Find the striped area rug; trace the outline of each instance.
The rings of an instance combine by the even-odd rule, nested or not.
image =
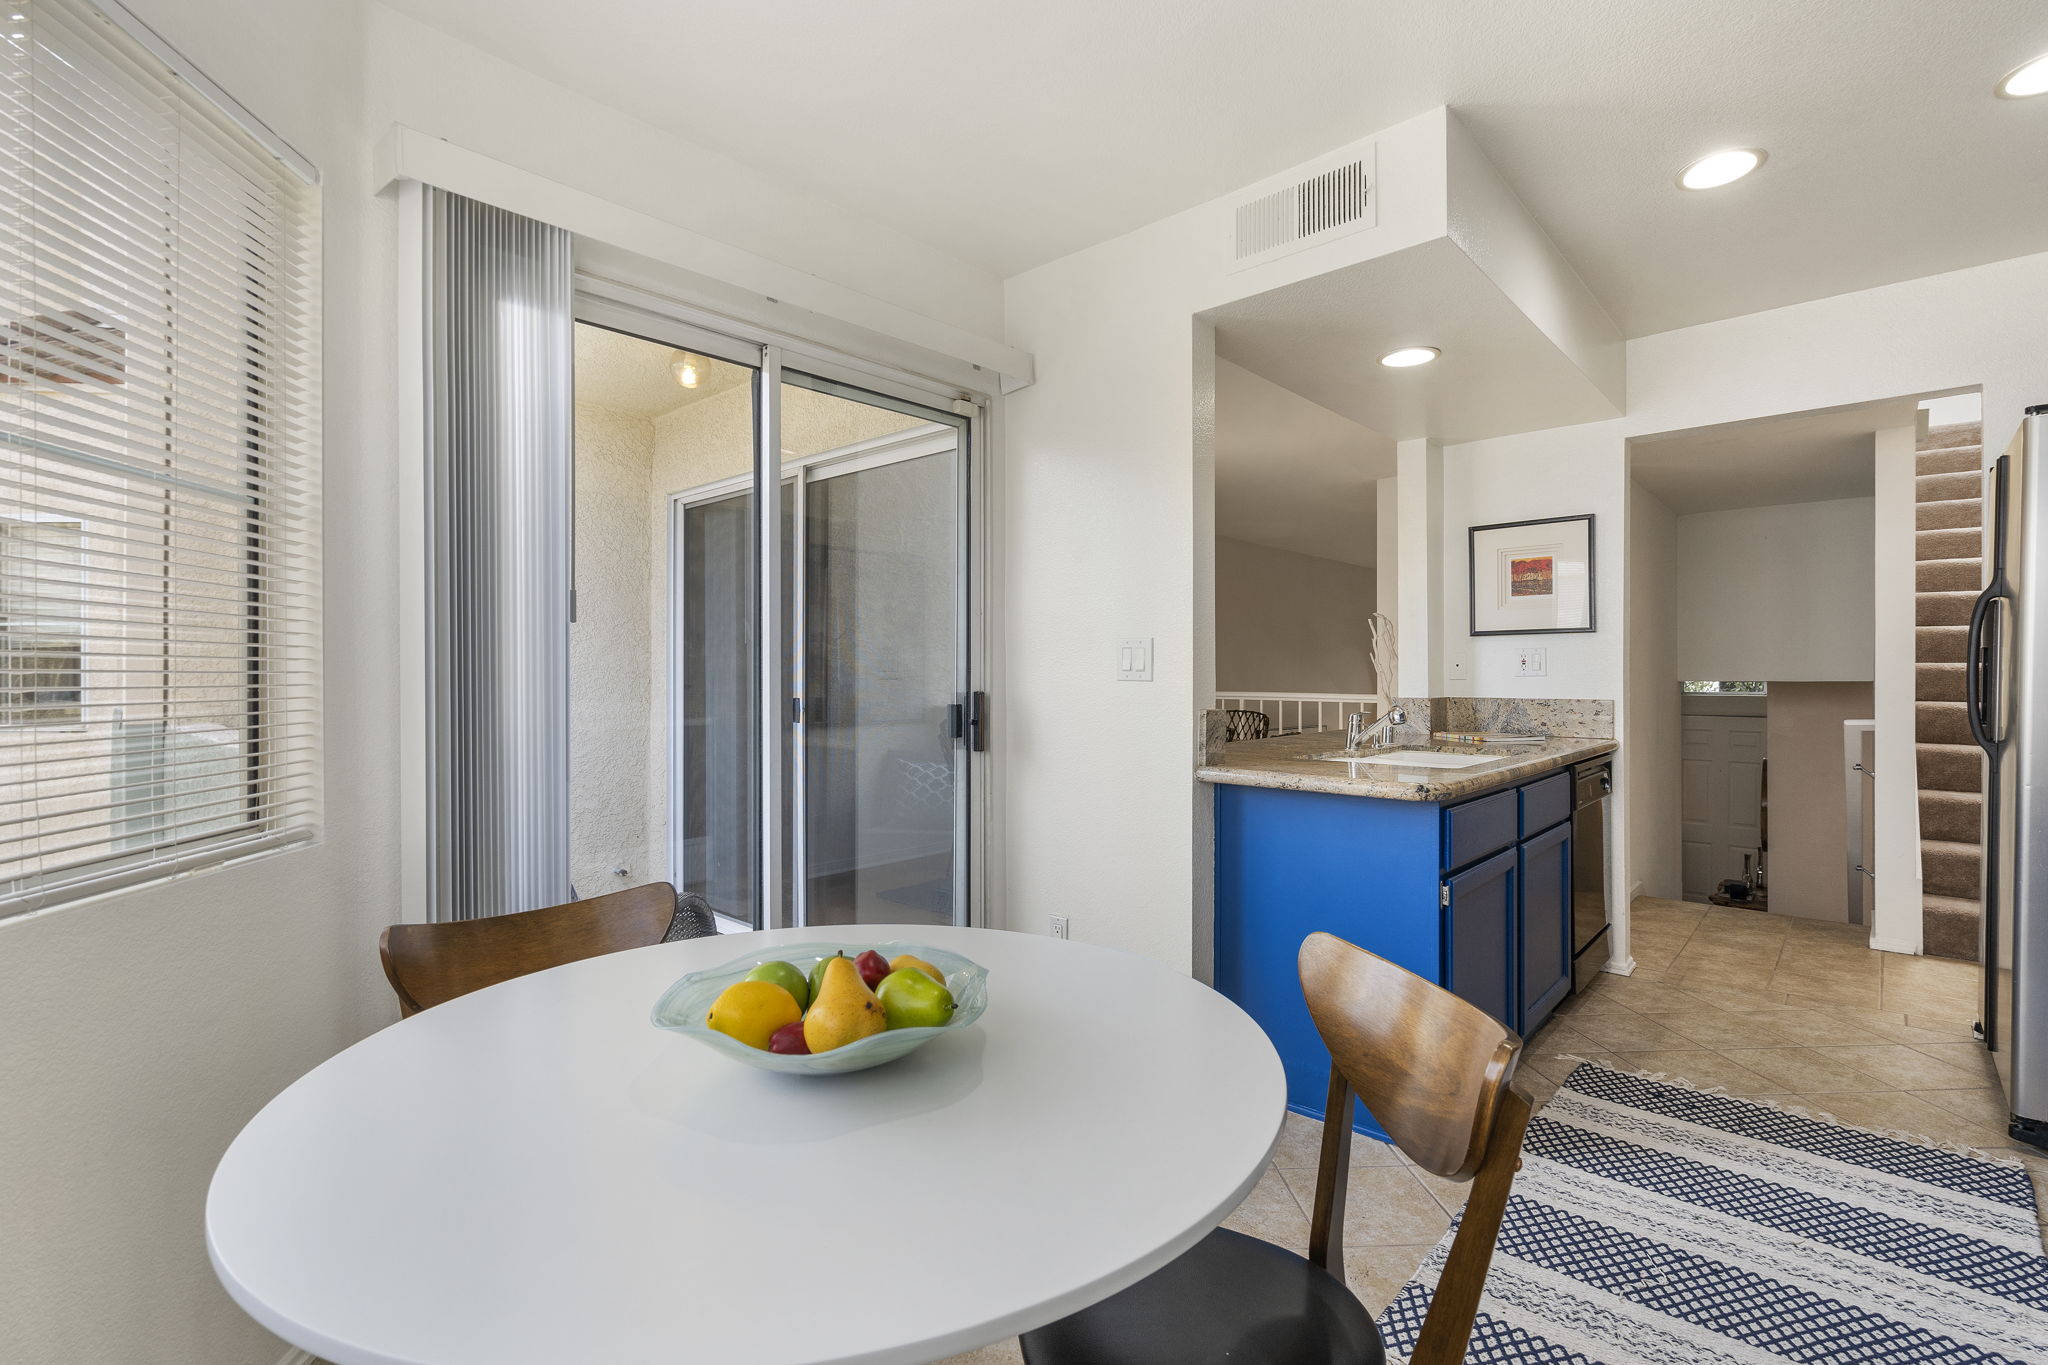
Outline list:
[[[1466,1360],[1471,1365],[1774,1365],[2048,1364],[2048,1278],[2031,1184],[2021,1168],[1582,1063],[1531,1123]],[[1379,1320],[1391,1360],[1408,1361],[1452,1239],[1448,1233]]]

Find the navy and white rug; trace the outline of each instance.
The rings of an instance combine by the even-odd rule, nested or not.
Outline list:
[[[1531,1123],[1467,1356],[1468,1365],[1919,1365],[2048,1365],[2048,1279],[2031,1183],[2022,1168],[1588,1064],[1581,1064]],[[1390,1360],[1405,1362],[1413,1349],[1453,1235],[1448,1232],[1379,1320]]]

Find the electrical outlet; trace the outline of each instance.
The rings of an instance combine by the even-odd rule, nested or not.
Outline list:
[[[1050,932],[1052,937],[1064,940],[1070,938],[1068,917],[1062,916],[1052,916],[1050,922]]]
[[[1546,650],[1539,647],[1525,647],[1517,650],[1517,660],[1516,675],[1521,676],[1547,676],[1547,665]]]

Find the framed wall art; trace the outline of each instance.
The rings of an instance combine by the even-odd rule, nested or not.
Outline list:
[[[1592,514],[1470,527],[1469,535],[1470,635],[1594,632],[1594,518]]]

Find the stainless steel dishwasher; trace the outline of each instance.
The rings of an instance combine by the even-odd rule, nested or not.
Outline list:
[[[1612,789],[1611,764],[1605,760],[1578,766],[1575,772],[1572,830],[1572,880],[1573,990],[1582,990],[1609,959],[1607,868],[1607,803]]]

